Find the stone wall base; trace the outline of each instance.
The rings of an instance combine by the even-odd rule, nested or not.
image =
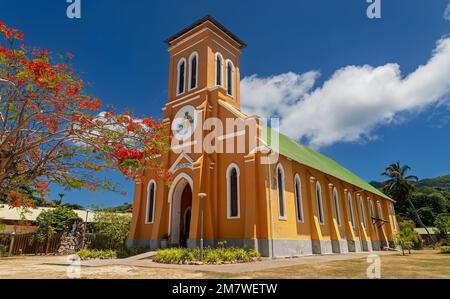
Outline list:
[[[361,252],[362,250],[361,242],[358,240],[347,240],[348,246],[348,251],[351,252]]]
[[[332,240],[332,247],[333,253],[348,253],[348,243],[346,239],[342,239],[340,240]]]

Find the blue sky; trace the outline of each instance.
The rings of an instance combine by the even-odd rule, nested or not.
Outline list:
[[[26,34],[26,43],[64,53],[69,51],[75,54],[74,64],[85,80],[93,83],[92,93],[118,109],[133,108],[136,112],[159,117],[167,96],[168,64],[167,48],[163,40],[204,15],[210,14],[249,44],[241,58],[241,78],[256,74],[261,79],[289,73],[302,74],[319,71],[321,76],[315,77],[313,90],[328,80],[338,70],[350,65],[358,66],[369,65],[375,68],[391,63],[399,64],[402,79],[429,60],[438,40],[450,33],[450,23],[443,16],[449,0],[382,0],[382,19],[368,19],[366,15],[366,0],[327,1],[323,0],[261,1],[206,1],[82,0],[82,20],[67,19],[65,12],[67,5],[65,0],[30,1],[26,0],[0,0],[0,19],[9,25],[23,30]],[[370,133],[362,137],[339,141],[334,140],[320,147],[321,152],[331,157],[367,180],[381,180],[379,174],[387,164],[398,160],[411,166],[415,174],[422,178],[450,174],[450,131],[448,102],[440,101],[414,109],[402,109],[393,120],[383,123],[383,118],[370,126]],[[66,193],[65,201],[89,205],[113,206],[132,199],[133,183],[124,181],[114,174],[113,179],[121,182],[129,194],[126,198],[117,194],[81,192]],[[54,198],[61,191],[54,187]]]

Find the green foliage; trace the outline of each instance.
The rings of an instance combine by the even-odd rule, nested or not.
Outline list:
[[[394,235],[394,239],[397,245],[401,247],[402,251],[402,254],[405,255],[405,250],[408,250],[410,254],[412,249],[416,243],[421,243],[421,239],[417,232],[415,232],[415,225],[413,221],[409,220],[404,220],[399,223],[399,225],[400,229],[398,233]]]
[[[441,245],[440,250],[441,253],[450,254],[450,246],[442,246]]]
[[[112,250],[93,250],[83,249],[77,252],[77,254],[81,260],[98,259],[113,259],[117,258],[117,254],[116,251]]]
[[[447,191],[450,192],[450,174],[448,175],[442,176],[430,179],[424,179],[420,181],[419,181],[417,185],[420,187],[438,187]]]
[[[6,227],[6,226],[3,222],[2,224],[2,220],[0,217],[0,232],[2,232]]]
[[[127,240],[131,225],[131,216],[129,215],[114,213],[107,211],[96,212],[95,219],[95,228],[96,234],[94,239],[92,243],[92,247],[96,249],[110,249],[114,250],[126,248],[126,240]]]
[[[132,210],[132,204],[126,202],[121,205],[116,207],[106,209],[106,210],[111,212],[126,213],[130,213]]]
[[[408,193],[408,197],[404,199],[398,197],[398,192],[391,192],[400,190],[393,187],[390,189],[391,183],[394,181],[390,180],[384,183],[378,182],[371,182],[372,185],[387,193],[390,196],[397,200],[395,206],[396,214],[404,219],[412,219],[417,225],[421,225],[416,214],[408,200],[409,198],[413,206],[417,209],[417,213],[425,226],[433,226],[437,216],[440,214],[450,213],[450,175],[447,175],[431,179],[424,179],[417,182],[411,181],[408,183],[409,187],[402,190]],[[402,171],[396,173],[398,174]]]
[[[41,212],[36,221],[38,226],[38,230],[37,235],[38,240],[43,241],[48,235],[60,233],[68,229],[68,221],[72,219],[78,218],[77,214],[73,210],[68,207],[64,206],[58,206],[55,208],[51,209]]]
[[[260,257],[259,252],[253,249],[249,250],[242,248],[235,247],[229,248],[225,248],[222,243],[216,248],[204,248],[204,257],[203,262],[209,264],[232,263],[236,263],[249,262]],[[200,249],[196,248],[191,250],[184,248],[171,248],[169,249],[159,250],[153,258],[153,261],[161,263],[176,264],[187,264],[200,262]]]
[[[450,230],[450,215],[446,214],[439,214],[436,218],[434,225],[436,228],[438,232],[439,237],[442,239],[447,239],[448,233]]]
[[[8,247],[6,245],[0,244],[0,257],[4,257],[8,255]]]

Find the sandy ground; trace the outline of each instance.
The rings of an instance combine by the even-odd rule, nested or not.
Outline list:
[[[293,259],[269,260],[254,263],[237,265],[197,266],[167,265],[155,264],[148,260],[112,261],[103,261],[100,265],[94,266],[70,267],[67,257],[41,256],[26,256],[0,259],[0,279],[24,278],[37,279],[56,279],[75,278],[98,279],[106,278],[135,279],[160,279],[164,278],[181,279],[232,278],[367,278],[366,273],[368,263],[365,256],[355,254],[351,259],[349,255],[336,255],[305,257]],[[450,278],[450,255],[439,254],[437,251],[426,250],[415,252],[411,255],[405,256],[395,253],[381,256],[381,278]]]
[[[199,279],[204,278],[205,274],[190,271],[167,269],[161,269],[137,267],[117,265],[118,266],[84,267],[77,268],[60,265],[67,262],[67,257],[58,257],[50,256],[46,257],[27,256],[23,257],[5,258],[0,259],[0,279],[12,279],[16,278],[25,279],[59,279],[72,278],[77,275],[77,269],[80,269],[80,278],[119,278],[123,279],[160,278],[190,278]]]

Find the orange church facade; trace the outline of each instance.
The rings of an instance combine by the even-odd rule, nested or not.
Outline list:
[[[261,117],[244,115],[240,110],[240,55],[246,44],[211,17],[207,16],[181,31],[166,41],[169,46],[170,62],[168,100],[163,109],[163,121],[171,128],[172,152],[156,158],[168,168],[175,180],[168,186],[148,170],[144,170],[144,179],[136,182],[133,209],[133,220],[128,245],[146,246],[155,249],[167,246],[183,246],[192,248],[200,245],[213,246],[224,240],[230,246],[241,246],[258,249],[263,256],[280,257],[379,250],[393,245],[392,237],[397,228],[394,208],[392,200],[334,161],[315,152],[264,126]]]

